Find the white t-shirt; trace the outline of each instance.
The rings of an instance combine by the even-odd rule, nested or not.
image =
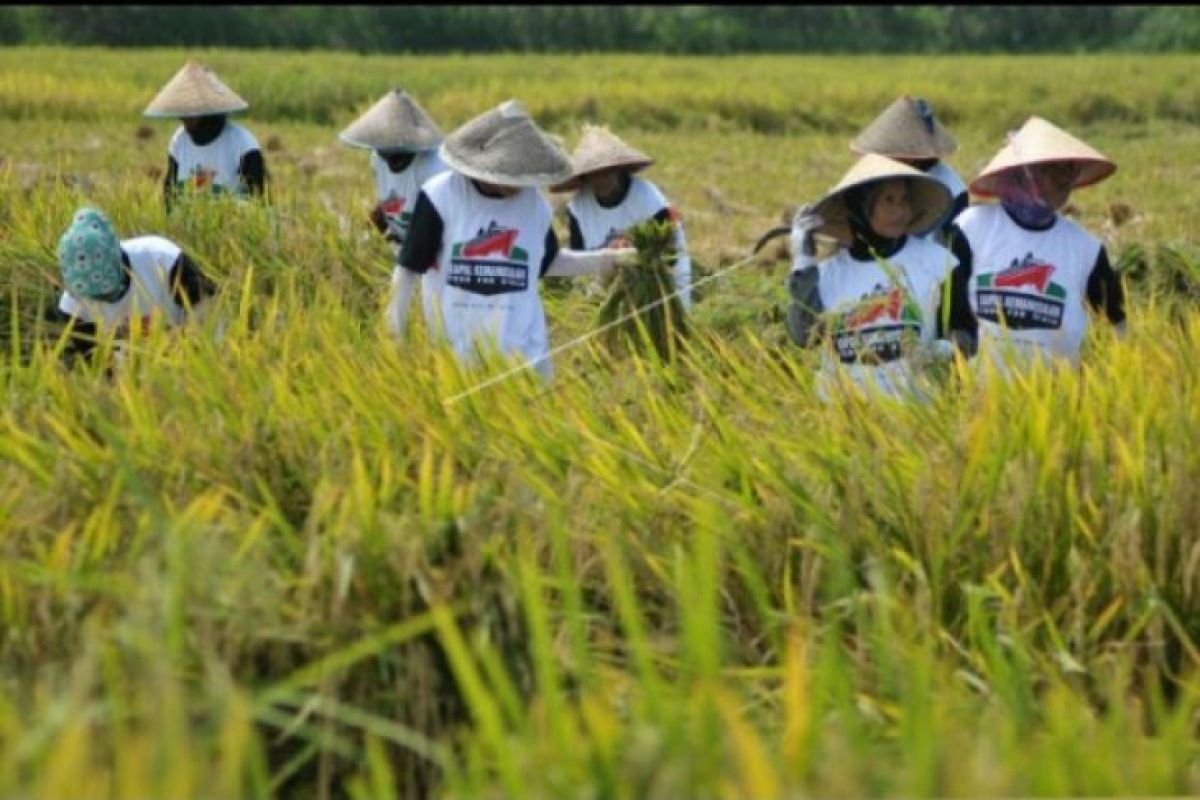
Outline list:
[[[181,248],[163,237],[150,235],[121,241],[121,248],[128,256],[132,273],[130,287],[124,296],[115,302],[104,302],[92,300],[79,300],[66,291],[61,295],[59,306],[60,310],[85,322],[116,326],[126,322],[140,324],[143,329],[149,326],[151,316],[157,313],[172,327],[183,322],[184,310],[170,297],[169,272],[181,253]]]
[[[608,208],[598,203],[591,188],[585,185],[578,189],[568,203],[568,209],[577,222],[584,241],[584,250],[607,248],[613,239],[635,225],[653,217],[664,209],[668,210],[675,227],[676,248],[679,254],[673,269],[675,284],[685,308],[690,308],[691,264],[682,223],[676,210],[654,184],[635,175],[630,177],[630,185],[625,197],[616,207]]]
[[[378,198],[381,203],[388,231],[399,240],[392,243],[394,259],[397,265],[415,205],[423,184],[431,178],[448,170],[435,151],[419,152],[406,168],[398,173],[393,173],[378,152],[372,151],[370,161],[375,180]],[[423,274],[421,282],[423,310],[427,324],[432,324],[435,318],[441,285],[441,270],[433,269]]]
[[[894,397],[906,396],[914,390],[913,372],[907,360],[914,344],[932,342],[936,334],[936,316],[941,296],[941,284],[948,279],[958,260],[948,249],[926,239],[909,236],[901,249],[886,260],[890,267],[887,271],[877,261],[857,261],[843,248],[819,265],[818,290],[832,334],[832,347],[823,351],[821,371],[818,375],[818,392],[827,398],[840,369],[859,387],[866,388],[868,384]]]
[[[492,340],[503,353],[519,353],[535,363],[534,367],[546,377],[550,375],[548,331],[539,289],[540,271],[553,212],[547,202],[535,188],[524,188],[511,198],[486,198],[461,174],[451,171],[436,176],[422,187],[443,221],[443,237],[438,266],[441,276],[441,327],[458,356],[469,361],[479,340]]]
[[[387,224],[389,233],[398,239],[393,248],[397,256],[401,250],[416,201],[422,186],[427,180],[448,169],[438,156],[436,151],[419,152],[405,169],[397,173],[392,173],[385,160],[375,151],[371,151],[370,161],[374,176],[377,192]]]
[[[967,186],[955,171],[943,161],[940,161],[925,174],[936,179],[949,189],[952,200],[956,199],[967,190]],[[929,229],[919,235],[927,239],[936,237],[937,233],[951,220],[949,212],[929,227]]]
[[[213,141],[203,146],[197,146],[182,125],[176,130],[169,143],[169,153],[178,164],[177,183],[190,187],[193,191],[228,192],[245,195],[248,191],[237,172],[244,154],[259,148],[258,142],[250,132],[238,124],[226,120],[223,130]]]
[[[983,359],[1001,357],[1011,349],[1019,364],[1031,358],[1049,361],[1060,357],[1077,366],[1088,318],[1085,306],[1088,281],[1103,244],[1071,220],[1060,215],[1047,231],[1031,231],[1018,226],[998,203],[968,208],[955,220],[971,249],[973,268],[968,289],[970,307],[978,321],[979,355]]]

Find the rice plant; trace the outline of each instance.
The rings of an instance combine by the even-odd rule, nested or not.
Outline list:
[[[251,130],[280,144],[266,154],[276,187],[271,204],[218,203],[167,214],[158,177],[168,126],[139,139],[138,107],[184,53],[12,48],[0,52],[0,273],[0,342],[0,795],[18,797],[675,797],[1200,795],[1200,450],[1200,325],[1189,281],[1200,251],[1191,222],[1195,182],[1161,154],[1186,152],[1195,132],[1168,113],[1196,92],[1188,59],[1104,57],[1039,58],[1032,73],[1010,59],[539,59],[406,58],[210,52],[215,67],[252,101]],[[332,141],[343,111],[389,86],[401,73],[446,130],[511,92],[568,128],[587,102],[640,131],[661,183],[683,211],[693,255],[705,264],[733,264],[787,206],[822,192],[850,161],[845,133],[905,85],[949,96],[961,174],[986,161],[1010,117],[1104,112],[1079,95],[1111,92],[1145,113],[1145,124],[1095,118],[1086,134],[1122,165],[1115,180],[1073,197],[1076,218],[1104,239],[1131,291],[1128,335],[1092,326],[1080,370],[1036,371],[1004,383],[964,362],[923,405],[815,393],[816,353],[789,346],[780,318],[785,261],[754,261],[709,283],[670,359],[635,347],[618,360],[592,339],[557,356],[550,386],[524,375],[477,389],[507,363],[468,368],[420,333],[400,344],[382,331],[391,253],[364,221],[374,191],[364,158]],[[183,245],[222,287],[210,317],[181,331],[154,329],[127,342],[122,367],[106,371],[115,341],[104,339],[96,366],[63,367],[61,333],[43,319],[60,292],[53,248],[72,211],[85,201],[105,208],[123,235],[162,233]],[[599,302],[575,290],[546,296],[552,344],[596,331]],[[768,111],[779,116],[779,135],[747,128]],[[643,250],[662,269],[662,249]]]

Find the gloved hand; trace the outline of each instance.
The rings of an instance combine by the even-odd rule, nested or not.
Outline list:
[[[816,213],[814,204],[807,204],[798,209],[793,219],[792,224],[791,238],[794,269],[801,269],[816,263],[816,245],[814,235],[819,228],[824,225],[824,219]]]

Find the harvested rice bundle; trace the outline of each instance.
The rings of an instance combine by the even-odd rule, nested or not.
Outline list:
[[[599,310],[598,325],[603,326],[613,325],[605,330],[605,340],[611,350],[618,351],[628,348],[641,350],[647,343],[651,344],[662,359],[670,359],[679,343],[687,334],[686,314],[680,297],[676,292],[673,271],[676,254],[674,225],[669,221],[647,220],[628,229],[625,235],[637,251],[637,258],[627,265],[620,265],[614,273],[607,298]]]

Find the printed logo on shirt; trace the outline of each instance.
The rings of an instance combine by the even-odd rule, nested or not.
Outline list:
[[[1030,252],[1022,259],[1014,259],[1008,268],[999,272],[975,276],[977,314],[979,318],[1016,330],[1043,329],[1057,329],[1061,327],[1067,290],[1062,285],[1051,281],[1056,267],[1035,258]]]
[[[470,293],[486,296],[525,291],[529,285],[529,254],[515,244],[519,230],[501,227],[493,220],[486,229],[480,229],[475,237],[465,242],[455,243],[452,248],[449,268],[445,279],[446,284]]]
[[[217,175],[217,171],[195,164],[187,176],[181,179],[180,183],[185,184],[193,193],[202,194],[223,194],[231,190],[226,187],[215,182]],[[239,178],[239,183],[233,190],[234,194],[243,195],[249,191],[243,186]]]
[[[904,356],[906,340],[919,338],[922,320],[919,306],[900,289],[878,285],[834,321],[833,337],[840,361],[845,364],[861,362],[873,364],[888,363]]]
[[[380,208],[384,215],[390,233],[402,240],[405,236],[411,220],[412,212],[405,212],[406,198],[392,194],[380,204]]]
[[[192,168],[190,179],[192,188],[198,190],[206,190],[214,187],[214,181],[216,174],[216,170],[208,169],[200,165],[197,165]]]

